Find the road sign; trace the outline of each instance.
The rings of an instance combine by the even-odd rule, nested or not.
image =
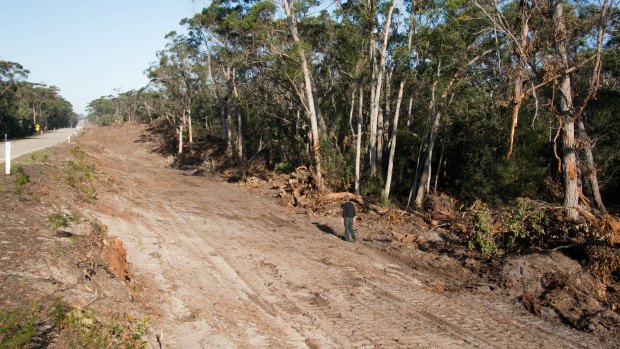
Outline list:
[[[38,132],[40,129],[40,125],[38,124],[35,125],[35,130]]]

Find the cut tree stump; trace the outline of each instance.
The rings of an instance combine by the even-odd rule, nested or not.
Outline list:
[[[121,280],[129,280],[128,262],[126,255],[126,251],[121,240],[115,237],[111,242],[111,243],[104,247],[103,252],[104,258],[109,267],[116,276]]]

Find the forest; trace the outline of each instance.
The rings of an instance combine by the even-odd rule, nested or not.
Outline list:
[[[431,194],[445,193],[468,205],[479,201],[491,207],[509,206],[525,198],[561,207],[568,221],[586,215],[618,212],[620,193],[620,31],[619,1],[501,0],[381,0],[349,1],[287,0],[241,1],[215,0],[191,18],[180,19],[187,33],[171,32],[157,58],[145,71],[151,82],[145,87],[91,100],[88,108],[90,121],[102,125],[136,122],[156,124],[165,135],[169,152],[188,162],[210,144],[220,144],[229,160],[242,168],[262,167],[267,170],[288,173],[303,165],[310,168],[317,187],[381,198],[381,204],[420,209]],[[14,81],[1,103],[11,103],[19,130],[27,130],[37,115],[44,115],[48,128],[55,124],[53,113],[34,108],[33,90],[53,94],[53,89]],[[24,71],[13,67],[16,78]]]
[[[17,62],[0,60],[0,132],[4,140],[4,134],[9,139],[19,138],[31,135],[36,132],[35,126],[38,124],[42,130],[48,130],[56,128],[73,127],[77,124],[78,116],[74,111],[71,104],[59,94],[60,90],[55,86],[48,86],[44,84],[30,82],[26,80],[30,71]]]

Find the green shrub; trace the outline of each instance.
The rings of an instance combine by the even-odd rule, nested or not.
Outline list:
[[[468,241],[468,245],[470,249],[475,249],[481,252],[485,256],[498,256],[502,251],[498,247],[495,241],[495,235],[492,229],[491,222],[491,214],[487,206],[483,204],[481,204],[480,208],[475,212],[472,218],[472,222],[473,234],[470,235]]]
[[[27,310],[20,308],[15,308],[10,310],[0,309],[0,348],[19,348],[26,347],[30,341],[38,332],[36,325],[40,320],[39,315],[32,309]]]
[[[18,164],[19,165],[16,165],[14,169],[15,177],[15,183],[17,192],[21,193],[21,192],[26,184],[29,183],[29,175],[25,173],[25,171],[22,165]]]
[[[86,152],[82,150],[79,144],[78,144],[71,149],[71,154],[74,156],[75,160],[68,160],[67,165],[68,163],[67,175],[66,179],[68,184],[77,190],[86,201],[91,201],[95,199],[97,194],[93,182],[96,178],[95,171],[95,165],[87,161]]]
[[[334,191],[348,191],[354,187],[355,179],[354,167],[355,161],[354,152],[352,151],[341,153],[330,143],[326,142],[322,142],[322,165],[325,184]]]
[[[523,248],[531,247],[540,241],[545,239],[547,234],[547,227],[551,221],[548,211],[542,203],[526,198],[518,198],[515,202],[514,207],[507,212],[505,216],[505,222],[508,232],[504,248],[509,252],[519,252]]]
[[[130,318],[126,320],[117,318],[113,318],[106,324],[99,322],[94,312],[88,310],[82,311],[75,309],[67,314],[63,321],[62,326],[69,340],[69,346],[73,348],[122,348],[129,349],[146,348],[148,344],[142,337],[148,333],[148,318],[137,320]]]
[[[68,227],[72,223],[78,223],[81,221],[82,217],[78,215],[74,215],[63,212],[59,212],[48,216],[48,219],[52,225],[52,229],[56,229],[62,227]]]
[[[10,309],[0,308],[0,349],[24,348],[31,347],[47,347],[50,339],[47,334],[49,327],[53,328],[55,335],[61,338],[71,348],[146,348],[148,344],[143,338],[148,332],[148,318],[137,320],[130,318],[124,319],[114,318],[106,323],[101,323],[94,312],[88,309],[84,310],[72,309],[60,299],[56,299],[50,302],[34,301],[28,308],[18,307]]]
[[[279,162],[275,167],[276,172],[287,174],[293,172],[295,168],[294,167],[293,165],[287,162]]]
[[[33,301],[31,305],[27,308],[17,307],[10,309],[6,309],[0,308],[0,349],[29,347],[31,340],[40,334],[44,325],[49,325],[56,328],[64,318],[68,310],[67,306],[59,299],[55,299],[52,303],[44,305],[41,301]]]
[[[375,177],[370,177],[363,181],[361,187],[360,191],[362,195],[367,196],[378,196],[382,195],[384,188],[385,184],[383,178],[377,176],[373,176]]]

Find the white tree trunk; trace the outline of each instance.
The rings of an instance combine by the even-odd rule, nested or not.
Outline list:
[[[387,176],[383,195],[385,199],[389,198],[391,188],[391,184],[393,171],[393,167],[394,157],[396,146],[398,125],[400,109],[401,105],[405,82],[404,78],[400,83],[399,88],[396,105],[394,116],[392,132],[390,144],[390,150],[388,163]]]
[[[188,141],[190,145],[190,148],[193,143],[193,129],[192,124],[191,109],[189,106],[187,109],[188,125],[189,137]]]
[[[358,86],[359,92],[359,98],[358,111],[357,126],[356,149],[356,154],[355,177],[355,191],[359,196],[360,190],[360,177],[361,155],[361,147],[362,133],[363,111],[363,102],[364,90],[362,85]]]
[[[407,129],[409,129],[413,121],[413,114],[412,110],[413,100],[413,96],[412,94],[409,98],[408,108],[407,123]]]
[[[307,111],[311,126],[312,139],[313,155],[316,169],[315,174],[318,186],[322,188],[322,174],[320,154],[320,139],[318,125],[317,112],[315,108],[315,100],[313,90],[313,84],[309,67],[305,51],[300,43],[295,15],[291,6],[293,1],[289,0],[282,0],[282,4],[284,8],[289,29],[294,41],[297,45],[297,51],[301,64],[302,73],[304,77],[304,81],[306,96]]]
[[[178,131],[179,136],[178,138],[179,142],[178,147],[178,154],[182,154],[183,150],[183,125],[180,125]]]
[[[383,195],[385,199],[389,198],[393,173],[393,165],[396,146],[399,117],[406,78],[403,78],[400,83],[398,92],[393,124],[392,136],[390,143],[390,151],[388,165],[387,176]],[[407,52],[410,53],[412,46],[412,41],[414,29],[414,15],[413,8],[410,17],[410,22],[408,36]],[[407,123],[407,127],[409,127],[410,122],[412,102],[413,98],[410,97]]]
[[[381,94],[386,61],[385,56],[387,49],[393,12],[398,0],[393,0],[387,14],[384,28],[382,45],[379,54],[379,62],[377,66],[376,85],[371,97],[371,104],[370,119],[371,123],[370,148],[370,157],[371,175],[376,175],[377,171],[378,154],[377,143],[378,134],[377,133],[377,126]],[[370,48],[374,51],[374,46]]]

